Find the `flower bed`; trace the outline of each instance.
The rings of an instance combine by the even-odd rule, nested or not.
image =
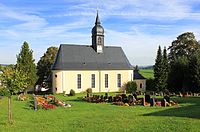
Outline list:
[[[47,109],[54,109],[58,106],[65,107],[71,107],[71,105],[69,104],[67,104],[63,101],[57,99],[53,96],[50,95],[42,97],[43,96],[35,96],[34,94],[34,109],[37,110],[40,108]]]

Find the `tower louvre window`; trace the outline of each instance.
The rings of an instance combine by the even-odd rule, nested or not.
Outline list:
[[[101,37],[98,37],[98,44],[101,44],[102,42]]]

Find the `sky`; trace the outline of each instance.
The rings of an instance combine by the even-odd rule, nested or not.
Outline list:
[[[24,41],[28,42],[30,47],[33,51],[36,64],[48,47],[53,46],[59,47],[59,44],[68,44],[91,45],[91,30],[94,25],[96,15],[96,11],[98,8],[101,23],[105,31],[105,40],[104,44],[107,46],[121,46],[132,65],[146,66],[147,65],[153,65],[155,62],[156,53],[159,45],[164,49],[164,46],[168,48],[176,37],[185,32],[193,32],[198,40],[200,39],[200,0],[122,0],[0,0],[0,64],[16,64],[16,55],[19,54],[21,47]]]

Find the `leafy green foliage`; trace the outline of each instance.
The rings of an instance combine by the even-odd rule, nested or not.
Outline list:
[[[200,92],[200,53],[198,52],[197,52],[191,56],[189,60],[189,66],[188,70],[189,69],[188,71],[189,75],[188,75],[189,77],[190,91],[195,92]]]
[[[125,84],[125,89],[127,92],[128,93],[132,93],[136,92],[137,88],[137,86],[136,82],[132,81],[130,81]]]
[[[170,50],[169,57],[170,62],[175,60],[176,58],[184,56],[188,57],[192,54],[198,49],[200,48],[200,47],[196,39],[195,38],[194,34],[191,32],[188,32],[184,33],[178,36],[176,40],[173,41],[171,46],[168,49]]]
[[[200,51],[200,46],[195,38],[194,34],[190,32],[186,32],[178,36],[176,40],[173,41],[171,46],[169,47],[170,53],[169,52],[170,70],[168,84],[169,85],[169,89],[175,91],[179,91],[183,92],[190,91],[196,91],[196,89],[198,89],[199,78],[198,80],[199,75],[197,66],[198,67],[200,66],[198,60],[197,54],[196,53]]]
[[[149,91],[156,91],[155,87],[155,83],[153,78],[147,78],[146,81],[146,90]]]
[[[86,88],[86,93],[91,94],[92,92],[92,88],[88,88],[87,90]]]
[[[170,91],[179,92],[183,92],[187,91],[188,85],[188,58],[184,56],[183,57],[179,57],[174,60],[172,64],[171,62],[171,67],[169,75],[169,81],[168,86],[169,84],[169,89]]]
[[[56,47],[49,47],[46,52],[40,59],[37,64],[37,70],[38,68],[37,74],[39,77],[38,82],[37,80],[37,84],[40,84],[51,75],[51,66],[53,65],[56,58],[57,52],[58,52],[58,48]]]
[[[26,88],[23,88],[23,90],[27,90],[29,88],[34,87],[37,80],[36,69],[35,60],[33,58],[33,51],[29,49],[29,46],[27,42],[25,41],[23,44],[20,52],[17,56],[17,61],[16,68],[19,73],[20,71],[20,75],[22,76],[26,76],[28,78],[25,80],[27,83],[28,84]]]
[[[26,76],[19,71],[15,67],[11,66],[8,66],[4,68],[3,73],[1,76],[3,88],[2,93],[4,93],[5,96],[10,96],[17,93],[21,91],[23,91],[27,88],[28,84],[27,80],[27,76]]]

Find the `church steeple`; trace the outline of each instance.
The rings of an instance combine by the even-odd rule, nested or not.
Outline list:
[[[97,9],[97,13],[95,25],[100,25],[101,24],[100,21],[98,14],[98,10]]]
[[[95,25],[92,30],[92,46],[94,50],[98,53],[103,53],[104,45],[104,30],[102,26],[101,25],[100,18],[99,20],[98,10],[97,13],[96,18]]]

